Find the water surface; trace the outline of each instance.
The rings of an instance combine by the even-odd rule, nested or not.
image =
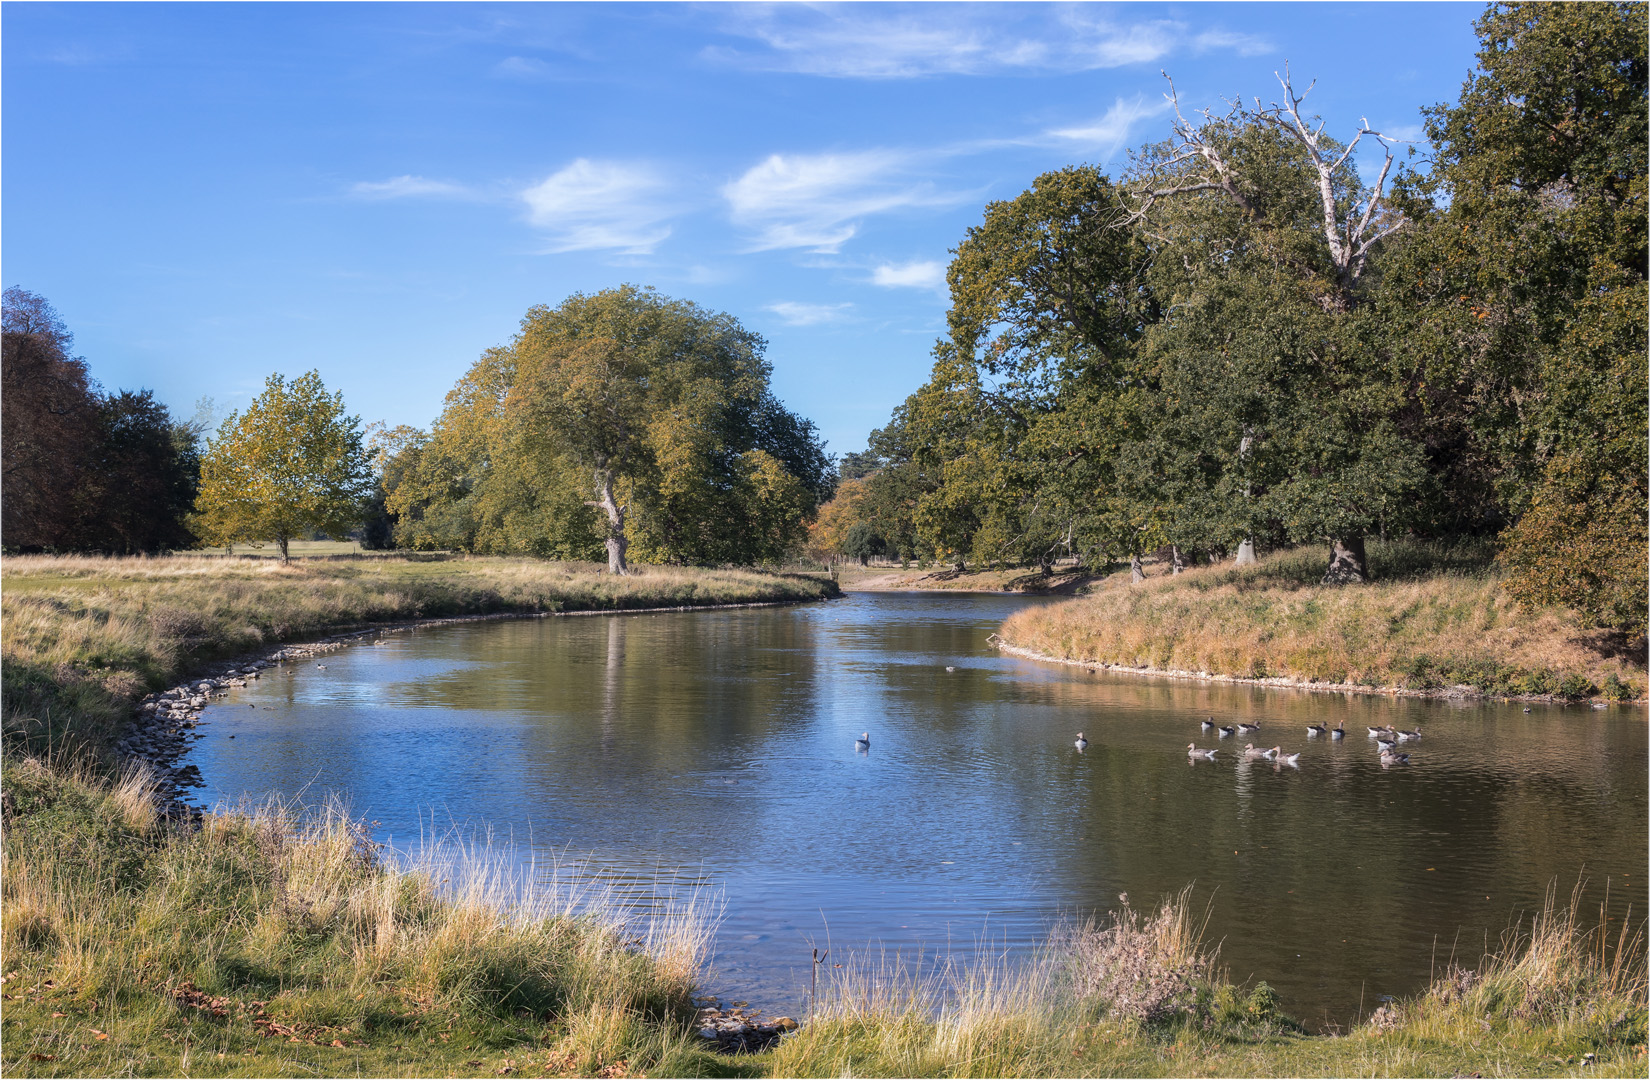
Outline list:
[[[1137,906],[1194,883],[1234,978],[1268,980],[1291,1011],[1313,1023],[1349,1022],[1384,996],[1414,992],[1452,952],[1472,960],[1556,880],[1565,893],[1584,872],[1600,896],[1608,878],[1614,913],[1645,911],[1647,741],[1643,710],[1439,702],[1203,685],[1096,674],[1000,656],[985,639],[1025,598],[932,594],[867,594],[801,607],[490,622],[429,628],[277,669],[208,709],[192,758],[204,775],[208,802],[341,792],[381,838],[402,847],[438,824],[491,830],[539,856],[580,857],[637,902],[696,883],[720,889],[726,901],[709,989],[771,1008],[796,1008],[806,990],[811,948],[969,954],[979,943],[1014,949],[1042,940],[1053,919],[1109,911],[1126,891]],[[1214,745],[1199,720],[1261,720],[1259,744],[1303,752],[1298,769],[1233,760],[1240,739],[1223,740],[1217,762],[1189,763],[1185,744]],[[1423,729],[1410,766],[1382,770],[1366,725]],[[1307,723],[1346,724],[1345,742],[1305,738]]]

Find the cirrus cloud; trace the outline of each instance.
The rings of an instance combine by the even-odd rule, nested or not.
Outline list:
[[[550,233],[549,253],[589,250],[612,250],[622,254],[649,254],[672,233],[666,221],[678,211],[664,198],[670,185],[650,167],[579,158],[539,183],[521,192],[520,197],[527,205],[529,223]]]

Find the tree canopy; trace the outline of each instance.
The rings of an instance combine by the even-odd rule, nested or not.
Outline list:
[[[195,540],[184,519],[194,500],[198,469],[197,428],[176,421],[148,390],[105,393],[93,380],[85,361],[71,355],[73,336],[45,298],[17,287],[5,290],[0,432],[3,436],[3,524],[0,529],[7,550],[95,551],[126,555],[192,546]]]
[[[1096,564],[1166,548],[1177,558],[1220,556],[1251,544],[1331,543],[1327,582],[1365,579],[1364,536],[1396,533],[1435,539],[1499,536],[1509,592],[1528,604],[1566,603],[1601,624],[1642,634],[1645,622],[1646,450],[1646,6],[1642,3],[1560,5],[1494,4],[1477,23],[1483,48],[1458,102],[1425,111],[1433,158],[1401,160],[1396,143],[1364,125],[1338,141],[1308,110],[1307,95],[1283,74],[1280,101],[1185,117],[1176,105],[1169,139],[1142,147],[1116,181],[1085,165],[1041,175],[1018,198],[992,203],[953,253],[947,333],[936,343],[931,376],[872,438],[866,457],[878,465],[844,508],[826,507],[838,554],[858,521],[904,557],[1027,563],[1071,555]],[[1375,152],[1369,179],[1356,167]]]
[[[313,530],[340,537],[358,525],[373,487],[359,417],[347,415],[341,393],[328,394],[319,373],[313,370],[289,382],[278,373],[267,377],[264,390],[243,413],[231,413],[210,441],[202,458],[200,490],[196,502],[195,528],[207,543],[228,545],[240,541],[275,541],[284,562],[289,559],[289,541]]]
[[[830,494],[835,477],[812,423],[787,411],[771,394],[764,341],[728,315],[630,285],[530,309],[512,343],[486,352],[454,389],[427,439],[409,441],[386,471],[387,505],[397,517],[396,534],[407,545],[590,558],[603,554],[613,572],[623,572],[629,560],[678,563],[750,563],[777,559],[801,543],[818,504]]]

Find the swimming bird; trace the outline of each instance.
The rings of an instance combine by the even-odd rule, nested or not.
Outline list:
[[[1244,755],[1246,759],[1269,757],[1269,751],[1257,750],[1252,743],[1246,743],[1244,750]]]
[[[1201,758],[1209,760],[1214,760],[1217,749],[1199,749],[1195,743],[1188,743],[1188,754],[1190,758],[1195,759]]]
[[[1338,741],[1344,739],[1345,735],[1344,726],[1344,721],[1336,727],[1338,728],[1331,730],[1331,735],[1332,739]]]
[[[1527,714],[1532,712],[1531,708],[1526,707],[1522,711]]]
[[[1396,764],[1407,764],[1410,759],[1410,755],[1406,753],[1397,753],[1383,750],[1380,756],[1380,761],[1383,767],[1387,767]]]
[[[1309,724],[1307,727],[1307,734],[1309,738],[1314,738],[1323,735],[1327,730],[1326,725],[1316,724]]]
[[[1213,730],[1216,726],[1214,719],[1210,717],[1201,722],[1201,729],[1205,731]]]
[[[948,672],[955,672],[956,669],[955,666],[948,665],[945,669]]]
[[[1394,751],[1396,744],[1396,740],[1385,738],[1377,738],[1377,744],[1378,750],[1384,755]]]
[[[1241,721],[1237,724],[1239,732],[1247,734],[1259,730],[1260,726],[1260,722],[1256,721],[1252,723],[1242,722]]]
[[[1377,738],[1386,733],[1386,727],[1366,726],[1369,738]]]
[[[856,749],[868,749],[869,745],[869,736],[867,731],[862,736],[855,740]]]
[[[1291,754],[1280,754],[1276,760],[1282,764],[1298,767],[1298,764],[1301,754],[1298,752]]]
[[[1079,731],[1074,746],[1080,751],[1086,749],[1088,742],[1083,733]]]
[[[1262,756],[1275,760],[1281,752],[1281,746],[1275,746],[1268,750],[1264,751]]]
[[[1236,733],[1234,728],[1230,726],[1220,726],[1218,729],[1218,738],[1224,738],[1231,737]]]
[[[1418,728],[1413,730],[1401,730],[1396,732],[1398,742],[1413,741],[1419,741],[1422,736]]]

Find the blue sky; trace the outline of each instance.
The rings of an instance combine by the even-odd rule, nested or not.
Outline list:
[[[147,387],[185,416],[203,395],[227,408],[245,405],[269,373],[317,369],[363,419],[428,426],[454,382],[482,350],[510,339],[527,307],[630,281],[731,313],[767,338],[777,394],[816,422],[833,452],[853,451],[924,378],[946,306],[942,275],[949,254],[990,200],[1014,197],[1039,173],[1074,163],[1122,164],[1126,148],[1167,135],[1162,69],[1174,78],[1184,108],[1218,107],[1222,96],[1274,97],[1286,61],[1333,132],[1351,133],[1361,116],[1395,137],[1418,137],[1421,106],[1454,100],[1473,62],[1478,4],[767,5],[539,4],[8,4],[0,10],[1,271],[5,283],[42,293],[62,312],[93,372],[108,388]]]

